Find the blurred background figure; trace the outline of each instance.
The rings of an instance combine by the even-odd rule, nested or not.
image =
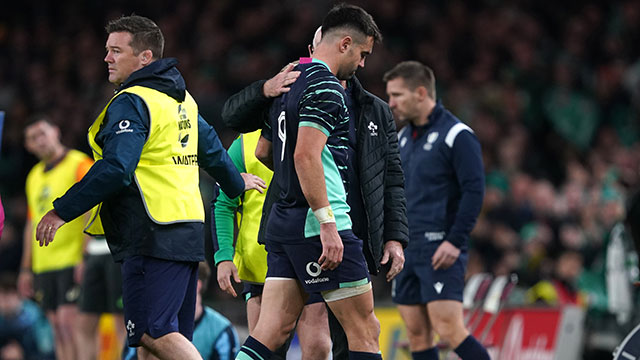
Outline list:
[[[52,330],[44,314],[35,303],[20,296],[17,289],[17,277],[15,273],[4,272],[0,274],[0,359],[7,359],[42,360],[55,359],[54,346],[54,340]]]
[[[79,151],[67,148],[60,142],[60,129],[44,116],[40,115],[33,118],[32,122],[24,130],[26,149],[41,160],[30,171],[26,181],[26,190],[28,206],[28,219],[25,225],[23,251],[18,286],[21,295],[27,297],[33,296],[45,312],[54,332],[56,344],[56,354],[59,359],[74,359],[80,356],[80,339],[85,329],[78,326],[77,319],[78,310],[76,305],[80,292],[80,278],[82,270],[82,258],[86,235],[83,232],[87,217],[81,217],[70,223],[68,227],[56,234],[55,242],[46,247],[39,246],[35,236],[35,228],[42,217],[53,208],[53,201],[64,193],[85,175],[93,162],[87,155]]]

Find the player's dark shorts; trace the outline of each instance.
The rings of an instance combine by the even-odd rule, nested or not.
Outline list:
[[[259,296],[263,293],[264,284],[260,284],[245,282],[243,282],[243,290],[242,295],[245,300],[245,302],[254,297]],[[317,293],[311,293],[305,305],[315,304],[313,303],[325,302],[321,294]]]
[[[298,279],[307,293],[319,293],[324,291],[365,285],[369,283],[369,275],[365,259],[362,250],[362,241],[354,235],[352,231],[339,231],[344,247],[343,260],[336,269],[323,271],[317,262],[322,253],[322,245],[319,236],[306,239],[306,242],[290,244],[267,240],[266,249],[268,253],[267,258],[268,269],[266,278],[289,278]]]
[[[172,332],[179,332],[191,341],[193,334],[197,284],[197,262],[181,262],[165,260],[146,256],[132,256],[124,260],[121,265],[123,286],[124,319],[127,332],[128,346],[139,346],[142,335],[146,333],[153,338],[157,338]]]
[[[71,267],[62,269],[34,274],[34,278],[35,298],[43,310],[48,311],[56,310],[59,306],[69,304],[76,304],[80,294],[80,286],[74,282],[74,268]]]
[[[101,255],[89,255],[85,260],[85,265],[83,277],[81,294],[78,305],[80,310],[84,312],[100,314],[101,313],[122,313],[123,309],[122,290],[122,279],[120,266],[116,264],[110,254],[105,254]]]
[[[447,269],[434,270],[432,266],[432,258],[436,250],[443,241],[425,242],[410,242],[409,246],[405,251],[405,261],[404,268],[395,278],[392,285],[392,298],[395,303],[405,305],[424,304],[438,300],[451,300],[462,301],[462,295],[464,287],[464,278],[468,256],[466,250],[462,250],[459,257],[453,265]]]

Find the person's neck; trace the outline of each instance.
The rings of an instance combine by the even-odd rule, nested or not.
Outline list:
[[[435,107],[435,102],[428,102],[423,108],[418,117],[413,121],[412,122],[413,125],[417,127],[421,127],[427,125],[429,122],[429,118],[433,111]]]
[[[338,70],[337,62],[334,56],[332,56],[319,49],[313,54],[312,58],[319,60],[323,62],[328,66],[330,71],[335,75],[337,76],[337,68]]]
[[[61,145],[56,147],[52,155],[48,158],[43,160],[48,167],[53,167],[63,159],[67,151],[67,149],[63,146]]]

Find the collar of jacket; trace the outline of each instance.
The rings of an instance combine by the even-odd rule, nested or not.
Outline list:
[[[353,97],[357,104],[360,106],[364,104],[368,104],[373,102],[373,98],[370,95],[362,86],[357,77],[353,76],[348,82],[348,86],[352,87],[352,91]]]
[[[119,92],[126,88],[138,85],[157,90],[170,96],[180,102],[185,101],[186,85],[184,79],[176,67],[178,61],[174,58],[159,59],[140,69],[132,73],[118,88],[116,92]]]

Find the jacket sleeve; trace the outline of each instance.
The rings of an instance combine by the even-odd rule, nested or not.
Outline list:
[[[130,184],[133,180],[134,172],[138,163],[149,132],[149,117],[147,108],[139,96],[132,94],[121,94],[110,104],[106,114],[105,124],[96,137],[96,141],[102,146],[103,158],[95,162],[83,178],[75,184],[61,197],[53,201],[54,208],[60,217],[67,222],[71,221],[105,200],[111,195]]]
[[[232,261],[234,254],[234,218],[236,210],[240,204],[240,196],[231,198],[221,191],[217,197],[212,202],[212,222],[213,228],[211,234],[213,242],[214,256],[214,264],[216,265],[222,261]],[[228,151],[230,157],[239,172],[246,172],[242,156],[242,142],[240,137],[233,142]]]
[[[481,209],[484,195],[484,172],[480,145],[475,135],[468,131],[462,131],[456,136],[452,149],[452,160],[457,180],[461,190],[461,196],[457,213],[453,224],[446,239],[458,248],[467,244],[470,233],[474,226]]]
[[[394,120],[389,108],[385,104],[384,109],[384,123],[387,128],[387,139],[389,146],[387,157],[387,167],[384,182],[384,241],[394,240],[399,242],[406,248],[409,240],[406,201],[404,190],[404,177],[398,147],[398,138]]]
[[[239,92],[231,96],[225,103],[222,110],[222,119],[225,126],[241,133],[247,133],[255,131],[262,128],[264,121],[264,117],[271,103],[271,99],[264,96],[262,89],[266,80],[260,80],[243,89]]]
[[[234,198],[240,195],[244,190],[245,184],[239,172],[233,163],[227,152],[224,148],[214,128],[210,125],[199,115],[198,118],[198,160],[199,166],[203,169],[217,181],[223,191],[229,196]]]

